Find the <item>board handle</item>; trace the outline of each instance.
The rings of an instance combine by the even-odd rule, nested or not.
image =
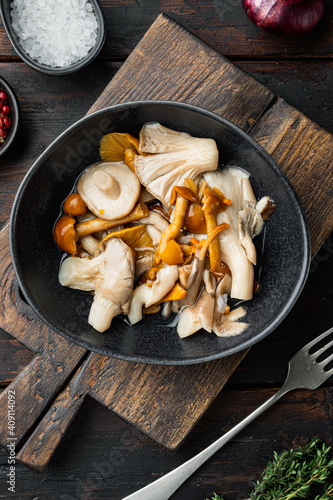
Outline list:
[[[27,440],[16,455],[17,459],[36,472],[43,472],[57,448],[63,437],[77,413],[89,391],[98,380],[104,375],[108,358],[98,354],[90,353],[69,382],[58,395],[48,410]]]

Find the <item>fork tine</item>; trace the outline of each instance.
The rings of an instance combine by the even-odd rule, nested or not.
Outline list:
[[[333,369],[332,367],[329,371],[328,369],[326,373],[328,374],[328,375],[327,379],[328,378],[333,374]]]
[[[327,366],[333,359],[333,354],[332,354],[320,362],[316,364],[318,364],[318,366],[323,367]]]
[[[328,336],[333,333],[333,327],[331,328],[322,334],[317,337],[313,340],[304,346],[302,350],[308,350],[322,340]]]
[[[333,346],[333,340],[331,340],[331,341],[314,352],[309,356],[316,359],[331,347]]]

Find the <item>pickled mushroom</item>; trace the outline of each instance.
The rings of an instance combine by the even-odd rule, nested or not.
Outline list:
[[[133,292],[128,318],[131,324],[134,324],[141,320],[143,316],[143,307],[148,308],[162,299],[174,286],[178,278],[178,266],[174,265],[170,266],[166,265],[158,271],[156,278],[151,287],[148,287],[145,283],[137,287]]]
[[[206,291],[204,288],[197,302],[194,306],[188,306],[183,309],[180,315],[177,327],[177,331],[180,338],[183,338],[193,334],[202,328],[210,333],[212,330],[215,298]]]
[[[205,138],[197,138],[185,133],[175,131],[165,127],[158,123],[148,123],[141,128],[140,135],[140,142],[139,147],[140,151],[153,154],[146,156],[136,155],[134,161],[135,171],[141,182],[147,189],[151,193],[166,206],[170,207],[170,199],[173,187],[176,185],[182,186],[187,178],[196,181],[202,173],[212,170],[216,170],[218,163],[218,152],[216,144],[213,139]]]
[[[90,260],[77,257],[70,257],[64,260],[60,268],[59,275],[59,280],[61,285],[80,290],[87,291],[95,291],[94,300],[89,314],[88,323],[99,332],[103,332],[109,328],[114,317],[119,314],[128,314],[133,289],[134,275],[134,253],[131,248],[118,238],[114,238],[109,241],[104,251],[98,256]]]
[[[227,229],[220,232],[218,236],[220,254],[221,260],[227,264],[231,271],[232,278],[231,297],[244,300],[252,299],[253,293],[254,271],[252,263],[248,260],[246,252],[239,240],[238,227],[238,213],[246,207],[248,200],[244,199],[243,182],[244,179],[248,181],[249,174],[241,168],[235,167],[230,167],[216,172],[209,172],[204,175],[204,179],[210,187],[215,186],[227,195],[232,200],[232,204],[224,211],[217,213],[216,218],[218,224],[226,223],[231,226]],[[244,184],[247,190],[250,189],[247,182]]]
[[[138,178],[124,162],[99,162],[86,169],[80,177],[77,186],[78,192],[90,211],[94,213],[97,217],[108,220],[112,220],[124,217],[131,212],[139,197],[141,188]]]

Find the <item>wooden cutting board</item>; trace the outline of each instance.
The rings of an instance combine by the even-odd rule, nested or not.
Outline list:
[[[181,367],[145,365],[118,360],[92,353],[67,341],[42,324],[21,297],[10,259],[7,225],[0,234],[1,261],[0,265],[1,283],[0,327],[36,353],[35,357],[0,396],[0,445],[5,448],[8,442],[7,407],[8,399],[15,390],[16,402],[16,426],[15,431],[17,458],[37,472],[44,469],[87,395],[92,396],[161,445],[174,451],[182,442],[225,384],[246,353],[245,351],[223,359],[208,363]],[[136,100],[176,100],[200,106],[228,119],[246,131],[270,153],[290,179],[303,203],[310,226],[313,255],[318,251],[333,227],[332,197],[331,193],[333,170],[332,166],[333,141],[331,135],[168,17],[160,15],[88,113],[116,103]]]

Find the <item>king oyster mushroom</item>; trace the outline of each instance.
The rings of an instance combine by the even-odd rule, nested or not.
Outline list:
[[[136,155],[134,161],[135,171],[141,182],[147,189],[151,193],[166,206],[169,207],[172,188],[176,185],[183,186],[186,177],[196,181],[202,173],[212,170],[216,170],[218,163],[218,152],[216,144],[213,139],[205,138],[197,138],[185,133],[172,130],[157,123],[147,123],[142,128],[140,132],[140,139],[139,150],[146,153],[154,153],[146,156]]]
[[[109,328],[114,317],[120,313],[127,314],[129,310],[133,288],[134,274],[134,251],[119,238],[111,238],[105,246],[105,250],[96,257],[89,260],[76,257],[70,257],[64,260],[60,268],[59,275],[59,280],[61,285],[76,289],[87,291],[95,291],[94,300],[89,314],[88,323],[99,332],[103,332]]]
[[[99,162],[86,169],[80,177],[77,186],[77,190],[88,207],[90,211],[98,217],[108,220],[114,220],[125,216],[130,213],[139,198],[141,186],[137,177],[124,162]]]

